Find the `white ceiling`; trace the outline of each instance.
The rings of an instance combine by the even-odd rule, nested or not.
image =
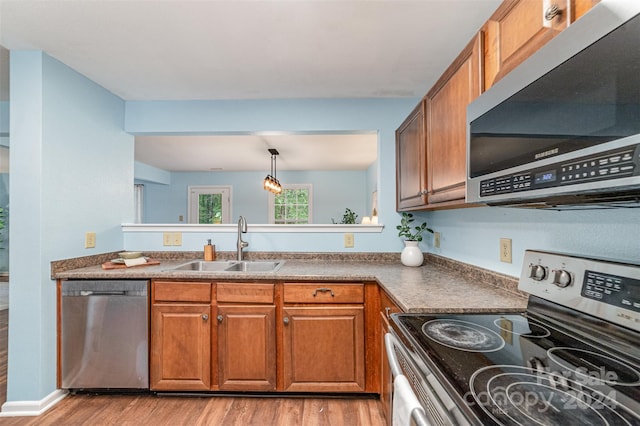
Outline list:
[[[288,1],[142,0],[0,0],[0,45],[10,50],[39,49],[57,59],[126,100],[254,99],[422,97],[498,6],[502,0],[292,0]],[[7,73],[6,62],[0,53],[0,74]],[[7,89],[0,75],[0,98]]]

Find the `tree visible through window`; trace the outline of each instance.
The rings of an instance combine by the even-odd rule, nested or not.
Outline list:
[[[210,224],[225,223],[229,223],[231,188],[226,186],[191,186],[188,188],[189,200],[189,223]]]
[[[283,185],[283,191],[279,194],[270,196],[270,215],[271,223],[280,224],[307,224],[312,223],[312,192],[310,184],[299,184],[295,185]]]

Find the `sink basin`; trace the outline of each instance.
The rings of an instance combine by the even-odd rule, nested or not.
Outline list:
[[[283,262],[281,261],[243,261],[239,262],[236,262],[225,269],[225,271],[244,272],[273,272],[277,270],[282,266]]]
[[[218,272],[276,272],[285,261],[210,261],[194,260],[180,265],[169,270],[178,271]]]

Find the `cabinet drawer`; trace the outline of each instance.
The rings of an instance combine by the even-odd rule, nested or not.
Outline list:
[[[284,288],[284,303],[364,303],[364,284],[347,284],[326,282],[328,283],[301,284],[297,283],[285,283]]]
[[[225,283],[217,283],[217,302],[223,302],[242,303],[246,302],[257,303],[273,303],[274,299],[274,284],[263,284]]]
[[[153,283],[153,302],[192,302],[209,303],[211,299],[211,283],[207,282],[169,282],[157,281]]]

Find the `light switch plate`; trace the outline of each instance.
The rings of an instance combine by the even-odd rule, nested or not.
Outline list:
[[[440,248],[441,239],[441,235],[440,232],[434,232],[434,247],[436,248]]]
[[[95,248],[96,244],[96,233],[94,232],[86,232],[85,237],[85,248]]]
[[[500,241],[500,261],[503,262],[508,263],[512,263],[512,240],[507,238],[501,238]]]
[[[344,247],[347,248],[353,248],[354,246],[354,234],[352,233],[345,233],[344,236]]]

